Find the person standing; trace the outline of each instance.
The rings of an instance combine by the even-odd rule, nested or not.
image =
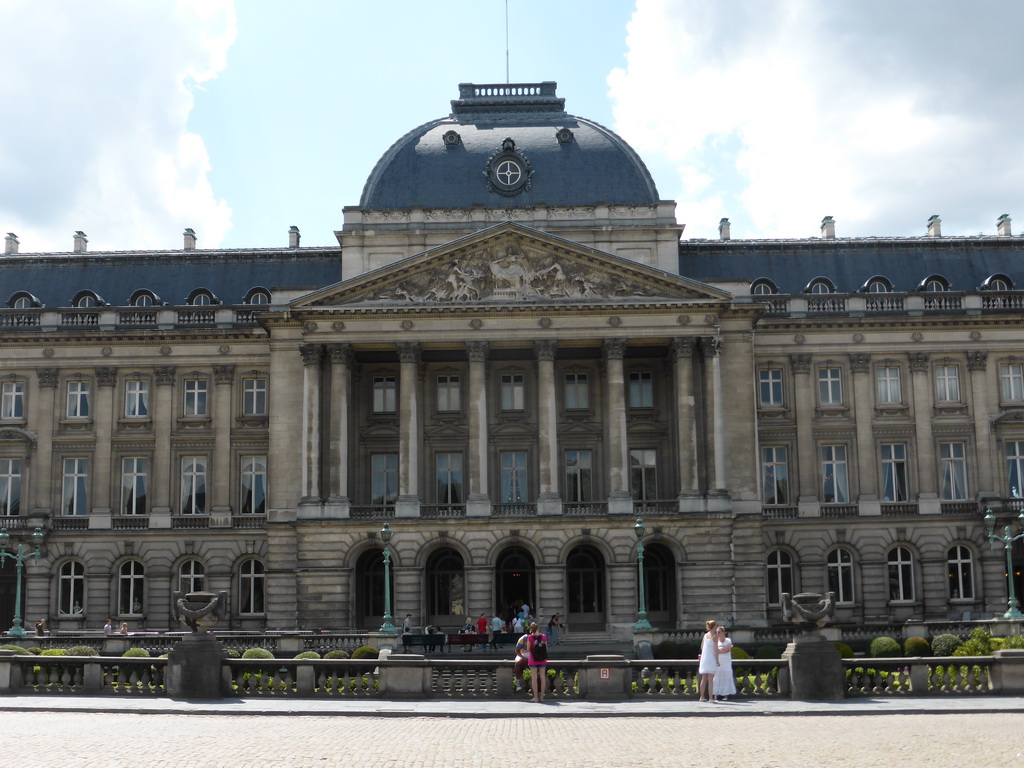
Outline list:
[[[112,619],[108,618],[103,628],[103,633],[104,637],[110,637],[113,633]]]
[[[403,622],[403,633],[412,633],[413,625],[411,614],[407,614]]]
[[[533,694],[532,702],[537,703],[543,701],[546,690],[547,680],[546,670],[548,651],[546,635],[540,632],[538,624],[534,621],[530,625],[529,630],[528,653],[528,663],[531,673],[531,686]]]
[[[733,672],[732,655],[733,644],[724,627],[718,626],[716,636],[719,665],[714,676],[713,688],[714,700],[725,701],[728,696],[736,695],[737,689],[735,683],[735,677]]]
[[[549,621],[547,628],[547,632],[549,639],[550,645],[556,645],[561,643],[561,630],[563,626],[560,620],[560,613],[554,613]]]
[[[715,674],[719,666],[717,643],[717,622],[709,619],[706,623],[706,632],[702,640],[698,671],[700,675],[698,689],[700,702],[713,701],[713,688]]]

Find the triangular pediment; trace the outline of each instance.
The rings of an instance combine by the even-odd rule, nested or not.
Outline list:
[[[546,233],[514,223],[499,225],[304,296],[292,304],[293,309],[408,305],[500,305],[504,303],[580,303],[589,304],[663,301],[686,302],[728,302],[732,296],[718,288],[674,275]]]

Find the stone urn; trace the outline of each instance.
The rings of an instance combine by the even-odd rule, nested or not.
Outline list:
[[[172,605],[174,618],[190,627],[193,633],[207,633],[217,622],[227,610],[227,593],[193,592],[186,594],[176,590],[172,595]]]
[[[804,593],[793,595],[784,592],[781,596],[782,613],[784,620],[795,625],[802,630],[812,624],[819,628],[826,626],[832,622],[835,610],[835,592],[829,592],[825,596],[815,593]]]

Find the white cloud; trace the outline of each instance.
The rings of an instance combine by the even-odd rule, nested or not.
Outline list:
[[[1024,84],[1013,74],[1024,70],[1024,50],[1013,37],[1024,21],[1024,6],[985,0],[968,5],[952,0],[864,0],[847,4],[825,4],[809,0],[708,2],[701,0],[639,0],[628,30],[627,65],[608,77],[618,128],[648,161],[676,169],[674,178],[657,178],[663,196],[677,198],[688,236],[715,237],[720,216],[730,216],[737,237],[802,237],[814,235],[824,214],[836,217],[840,236],[923,234],[929,214],[942,214],[946,234],[994,233],[995,218],[1024,202],[1020,181],[1007,171],[1024,159],[1024,137],[1017,129],[1024,114]]]
[[[5,29],[4,66],[0,71],[0,228],[18,233],[22,252],[71,251],[73,231],[86,230],[92,250],[181,247],[181,229],[194,227],[206,248],[216,246],[230,226],[231,212],[226,202],[217,199],[208,180],[209,160],[202,138],[188,131],[187,122],[193,102],[192,89],[223,71],[236,28],[233,0],[99,0],[87,3],[70,3],[59,0],[8,0],[0,6],[0,28]]]

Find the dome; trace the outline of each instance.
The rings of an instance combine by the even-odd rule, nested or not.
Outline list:
[[[451,102],[453,111],[449,117],[427,122],[403,136],[381,157],[365,184],[359,207],[365,210],[528,206],[543,204],[551,206],[648,205],[659,201],[656,187],[644,163],[626,142],[602,125],[564,112],[564,99],[556,97],[554,81],[535,84],[484,85],[460,84],[460,98]]]

